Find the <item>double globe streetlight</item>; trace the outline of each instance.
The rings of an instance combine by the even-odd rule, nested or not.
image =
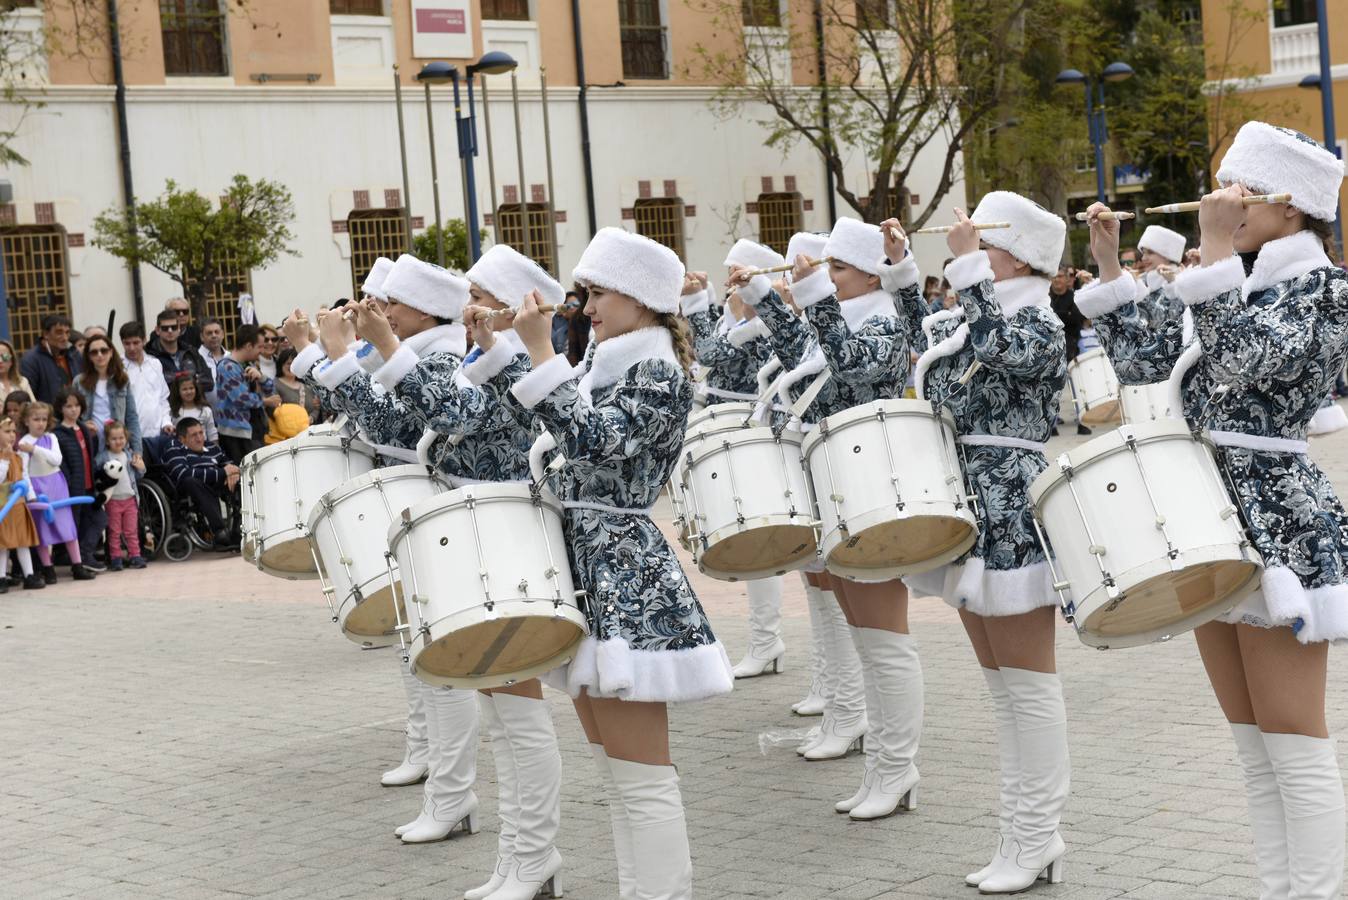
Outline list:
[[[1108,139],[1105,116],[1104,82],[1117,82],[1126,80],[1136,74],[1129,64],[1116,61],[1105,67],[1098,78],[1094,79],[1075,69],[1066,69],[1059,73],[1055,79],[1056,84],[1080,84],[1085,87],[1086,111],[1090,139],[1094,150],[1097,185],[1097,200],[1103,203],[1106,199],[1104,171],[1104,147]]]

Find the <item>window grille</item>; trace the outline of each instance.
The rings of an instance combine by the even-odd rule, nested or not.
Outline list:
[[[551,274],[557,275],[556,249],[553,245],[549,217],[551,213],[551,204],[529,203],[526,208],[529,233],[528,255]],[[500,241],[522,253],[526,253],[523,226],[524,216],[519,203],[501,205],[495,212]]]
[[[759,242],[782,254],[786,252],[787,245],[792,235],[803,230],[803,201],[799,192],[761,193],[757,199],[757,205],[759,220]]]
[[[165,68],[166,75],[229,75],[225,42],[226,19],[218,0],[159,0]]]
[[[634,207],[634,215],[637,232],[671,248],[682,260],[685,256],[684,225],[684,204],[681,198],[651,198],[636,200]]]
[[[659,0],[619,0],[620,36],[624,78],[665,79],[669,78],[666,41],[666,30],[661,19]]]
[[[530,20],[528,0],[481,0],[481,15],[484,20],[505,20],[526,21]]]
[[[360,299],[360,287],[376,260],[381,256],[396,260],[399,255],[407,251],[408,242],[402,208],[381,208],[379,209],[354,210],[348,215],[347,224],[351,253],[352,299]]]
[[[44,226],[19,226],[0,229],[0,249],[3,259],[11,341],[18,353],[22,353],[36,344],[41,334],[40,320],[50,314],[70,315],[69,286],[65,230],[60,226]]]

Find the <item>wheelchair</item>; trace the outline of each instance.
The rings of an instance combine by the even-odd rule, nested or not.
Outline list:
[[[173,438],[166,435],[156,435],[143,438],[143,454],[147,470],[139,479],[138,490],[140,535],[143,555],[148,561],[162,557],[177,562],[187,560],[195,550],[211,550],[215,536],[207,521],[189,498],[177,492],[162,463],[162,458]],[[222,502],[222,513],[227,529],[234,530],[238,524],[238,506]]]

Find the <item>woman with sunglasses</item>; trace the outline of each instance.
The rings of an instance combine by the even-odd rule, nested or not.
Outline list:
[[[115,352],[109,338],[103,335],[97,335],[86,340],[81,373],[74,381],[73,387],[84,399],[86,408],[85,421],[89,421],[101,437],[105,423],[117,420],[125,424],[131,450],[138,454],[143,452],[142,437],[136,405],[132,397],[130,382],[119,355]]]
[[[11,343],[0,339],[0,396],[7,396],[13,392],[20,391],[28,395],[30,399],[35,399],[28,379],[19,372],[17,355]]]

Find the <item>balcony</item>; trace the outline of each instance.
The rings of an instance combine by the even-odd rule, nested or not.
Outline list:
[[[620,34],[624,77],[631,79],[669,79],[667,48],[667,29],[662,26],[623,25],[620,29]]]
[[[792,61],[789,32],[786,28],[776,27],[745,26],[744,37],[748,71],[747,80],[751,83],[769,82],[773,84],[788,85],[792,83]]]
[[[1315,23],[1270,29],[1272,74],[1304,74],[1319,71],[1318,31]]]
[[[387,85],[391,77],[391,67],[395,61],[393,20],[389,17],[354,15],[332,15],[331,20],[331,35],[335,84],[343,86]]]

